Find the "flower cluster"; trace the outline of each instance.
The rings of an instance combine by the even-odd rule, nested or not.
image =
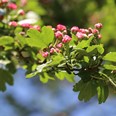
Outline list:
[[[76,35],[78,39],[88,38],[92,36],[96,36],[97,38],[101,39],[102,35],[101,37],[100,31],[102,27],[102,24],[100,23],[98,23],[94,25],[95,28],[94,29],[90,28],[86,29],[77,27],[78,26],[74,26],[71,28],[71,32]]]
[[[81,41],[83,39],[88,39],[92,36],[94,36],[99,39],[101,39],[102,35],[101,37],[100,31],[102,27],[102,24],[100,23],[96,23],[98,24],[95,24],[93,29],[91,28],[86,29],[84,28],[80,28],[77,26],[73,26],[69,31],[65,25],[59,24],[54,28],[51,26],[47,26],[50,27],[54,32],[54,43],[52,43],[48,46],[49,47],[44,49],[40,52],[44,58],[48,58],[47,57],[56,53],[61,53],[63,48],[64,48],[65,45],[69,44],[72,39],[72,34],[73,34],[77,37],[77,41]],[[3,22],[4,20],[4,18],[5,14],[9,15],[10,13],[11,12],[15,10],[16,11],[13,17],[9,19],[8,18],[8,22],[6,22],[9,26],[10,29],[12,27],[14,29],[18,27],[22,27],[22,32],[20,32],[20,34],[25,35],[25,31],[27,31],[29,29],[33,29],[38,31],[41,32],[41,29],[39,25],[33,25],[27,22],[19,23],[18,21],[18,17],[20,16],[24,16],[25,14],[24,10],[20,9],[18,9],[18,6],[14,3],[16,2],[12,2],[8,0],[2,0],[0,3],[1,7],[0,12],[0,20],[1,18]],[[6,13],[7,12],[9,13]]]
[[[40,31],[40,26],[36,25],[31,25],[33,24],[28,23],[28,21],[26,21],[22,22],[21,24],[19,19],[23,19],[23,16],[25,16],[25,11],[24,10],[19,8],[16,4],[15,2],[11,2],[10,0],[1,0],[0,3],[0,8],[1,6],[0,11],[0,18],[1,22],[2,22],[9,25],[9,28],[15,27],[12,29],[15,29],[17,27],[21,27],[25,30],[30,29],[34,29]]]
[[[51,44],[49,48],[45,48],[42,53],[42,56],[45,58],[49,57],[48,56],[53,54],[56,53],[63,52],[61,51],[64,45],[69,43],[72,39],[71,34],[73,34],[77,37],[77,41],[81,41],[83,39],[88,39],[92,36],[93,36],[98,39],[101,39],[102,35],[101,37],[100,31],[102,27],[102,24],[100,23],[96,23],[98,24],[95,24],[93,29],[91,28],[86,29],[77,27],[78,26],[74,26],[70,29],[70,33],[68,33],[66,26],[62,25],[63,24],[59,24],[55,27],[57,28],[53,28],[51,27],[54,32],[55,42],[52,46]]]
[[[10,0],[1,0],[0,3],[0,8],[1,6],[0,11],[0,20],[1,20],[6,23],[7,23],[11,20],[17,20],[18,16],[24,16],[25,13],[24,10],[20,9],[16,4],[15,2],[11,2]]]
[[[52,46],[51,44],[47,50],[45,50],[47,49],[43,50],[42,55],[45,59],[46,58],[50,55],[54,54],[55,53],[60,53],[62,48],[64,45],[65,44],[69,43],[70,42],[72,38],[68,35],[66,26],[62,25],[63,24],[59,24],[55,27],[57,28],[53,28],[51,27],[54,32],[55,42]]]

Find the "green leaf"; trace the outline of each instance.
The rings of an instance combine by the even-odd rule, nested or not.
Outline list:
[[[100,54],[103,54],[104,53],[104,49],[102,44],[101,44],[97,46],[97,49]]]
[[[37,66],[38,65],[33,65],[32,68],[33,72],[32,72],[28,74],[26,74],[26,78],[31,78],[37,75],[37,74],[41,74],[44,68],[46,68],[50,65],[48,64],[52,61],[48,61],[50,62],[47,62]],[[34,70],[35,70],[35,71],[34,72]]]
[[[16,71],[16,67],[14,63],[12,62],[11,62],[7,64],[6,67],[10,73],[14,74],[17,70]]]
[[[24,47],[25,44],[27,44],[26,39],[25,37],[19,34],[16,34],[16,39],[21,46],[22,47]]]
[[[116,52],[111,52],[107,54],[103,57],[103,60],[111,61],[116,62]]]
[[[81,53],[79,54],[82,55],[87,55],[87,53],[85,49],[77,48],[76,51],[77,52]]]
[[[99,103],[100,104],[105,102],[109,94],[109,90],[107,85],[104,85],[104,84],[100,82],[98,85],[97,90],[98,99]]]
[[[42,29],[42,31],[40,32],[36,30],[30,29],[29,31],[28,29],[27,35],[31,38],[27,38],[27,43],[29,46],[36,47],[42,49],[48,47],[49,44],[53,42],[54,37],[54,33],[52,29],[48,27],[45,27],[45,25]]]
[[[49,74],[45,72],[46,73],[44,73],[40,75],[39,74],[40,80],[42,83],[47,83],[49,79],[54,80],[54,78],[50,76],[49,75]]]
[[[108,70],[116,70],[116,66],[109,64],[104,64],[103,67]]]
[[[74,82],[74,74],[72,73],[70,74],[65,71],[58,71],[60,72],[56,72],[55,74],[58,79],[62,80],[66,78],[66,80],[68,80],[70,82]]]
[[[39,52],[36,57],[41,61],[43,62],[45,59]]]
[[[84,57],[84,61],[87,63],[89,63],[89,57],[85,56]]]
[[[8,36],[3,36],[1,37],[0,38],[0,46],[6,45],[10,44],[14,42],[14,39],[12,37]]]
[[[84,100],[85,102],[89,100],[94,96],[95,96],[96,92],[97,92],[96,89],[96,83],[95,85],[94,81],[90,80],[92,81],[85,82],[81,80],[77,83],[76,84],[75,86],[74,84],[73,91],[77,92],[78,91],[79,91],[79,95],[78,96],[79,100],[82,100],[80,101]]]
[[[60,54],[54,55],[53,55],[51,59],[52,59],[50,63],[47,65],[50,66],[56,65],[59,64],[62,60],[63,62],[64,58],[63,55],[59,53]]]
[[[64,80],[65,77],[63,76],[65,76],[63,72],[61,71],[57,72],[55,72],[56,77],[61,80]]]
[[[23,28],[18,26],[18,28],[17,26],[15,30],[14,31],[15,35],[20,33],[21,31],[22,33]]]
[[[83,87],[84,82],[81,80],[73,86],[73,91],[76,92],[80,91]]]
[[[89,100],[94,96],[97,94],[98,95],[98,99],[99,103],[104,103],[106,100],[109,94],[109,90],[107,85],[100,81],[99,81],[97,84],[95,80],[90,80],[92,81],[85,82],[82,80],[79,81],[79,82],[74,85],[73,90],[73,91],[78,92],[79,90],[79,95],[78,96],[79,100],[82,100],[80,101],[84,100],[85,102]]]
[[[72,34],[72,39],[69,44],[74,47],[76,44],[78,40],[76,36],[76,34],[75,36],[72,32],[71,36]]]
[[[65,75],[66,80],[70,82],[75,82],[74,78],[74,74],[72,72],[71,74],[67,73]]]
[[[87,40],[82,40],[82,41],[78,43],[77,48],[85,48],[89,46],[90,46],[90,44],[94,37],[92,37]]]
[[[31,78],[37,75],[38,73],[38,71],[34,71],[34,72],[27,74],[26,73],[26,78]]]
[[[10,85],[13,85],[13,78],[10,72],[6,70],[0,68],[0,91],[5,91],[6,89],[6,83]]]
[[[98,45],[93,45],[88,47],[86,51],[89,52],[87,53],[94,51],[92,50],[97,49],[98,53],[103,54],[104,53],[104,49],[102,44]]]

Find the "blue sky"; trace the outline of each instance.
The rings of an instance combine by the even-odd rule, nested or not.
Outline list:
[[[32,79],[26,79],[24,75],[25,73],[25,71],[21,69],[19,69],[17,73],[14,76],[14,86],[7,86],[7,91],[3,93],[1,91],[0,94],[0,116],[25,116],[25,111],[26,112],[28,112],[26,115],[27,116],[94,116],[92,115],[97,116],[116,116],[116,112],[115,108],[116,106],[116,102],[115,97],[111,96],[108,99],[105,103],[99,105],[96,99],[97,98],[92,98],[89,102],[85,103],[84,102],[80,102],[77,98],[78,93],[74,93],[72,90],[72,84],[65,81],[53,81],[48,84],[43,84],[39,82],[37,77],[36,77]],[[24,110],[24,115],[23,113]],[[55,115],[58,114],[60,115]]]

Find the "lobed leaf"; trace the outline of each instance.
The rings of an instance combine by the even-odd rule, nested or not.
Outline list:
[[[74,85],[73,90],[73,91],[78,92],[79,90],[79,94],[78,97],[80,101],[85,101],[85,102],[89,100],[94,96],[97,94],[98,98],[98,100],[100,104],[105,102],[109,94],[109,91],[108,86],[101,81],[98,82],[98,83],[94,80],[93,80],[86,82],[82,81],[84,80],[80,80],[79,82]]]
[[[77,83],[75,84],[77,85],[74,85],[73,91],[77,92],[78,91],[79,91],[79,95],[78,96],[79,100],[82,100],[80,101],[84,100],[85,102],[89,100],[94,96],[95,96],[96,92],[96,86],[94,82],[95,81],[90,80],[92,81],[85,82],[82,80],[81,80]]]
[[[31,38],[27,38],[27,44],[32,47],[36,47],[42,49],[48,47],[48,45],[52,42],[53,42],[54,37],[54,33],[52,29],[48,27],[44,27],[46,26],[43,27],[41,32],[37,31],[38,30],[30,29],[28,30],[27,35]]]

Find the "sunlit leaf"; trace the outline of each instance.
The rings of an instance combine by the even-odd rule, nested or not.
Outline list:
[[[58,79],[63,80],[66,78],[66,80],[68,80],[70,82],[74,82],[74,74],[72,73],[70,74],[65,71],[58,71],[60,72],[56,72],[55,74]]]
[[[104,52],[104,49],[102,44],[98,45],[93,45],[88,47],[86,51],[89,52],[87,53],[94,51],[92,50],[97,49],[97,51],[101,54],[105,53]]]
[[[52,78],[48,73],[44,73],[40,75],[39,74],[40,80],[42,83],[47,83],[49,79],[52,80],[54,80],[53,76]]]
[[[102,66],[106,69],[111,70],[116,70],[116,66],[109,64],[105,64]]]
[[[77,35],[71,34],[72,35],[72,39],[69,44],[74,47],[75,47],[75,42],[76,44],[78,40],[76,36]]]
[[[84,56],[84,61],[87,63],[89,63],[89,58],[86,56]]]
[[[77,48],[84,48],[88,47],[93,39],[93,37],[92,37],[87,40],[82,40],[82,41],[78,43]]]
[[[33,71],[35,72],[32,72],[28,74],[26,74],[26,78],[31,78],[37,75],[38,73],[38,71]]]
[[[47,65],[49,66],[53,65],[51,66],[59,64],[60,62],[64,60],[64,56],[63,58],[62,54],[59,53],[59,54],[52,56],[52,58],[51,62]]]
[[[1,37],[0,38],[0,46],[6,45],[10,44],[14,42],[14,39],[12,37],[8,36],[3,36]]]
[[[29,46],[40,48],[42,49],[48,47],[48,46],[52,41],[53,43],[54,35],[53,30],[51,28],[47,27],[44,26],[42,29],[42,31],[40,32],[36,30],[32,29],[28,30],[27,35],[31,38],[27,38],[27,42]]]
[[[16,38],[17,42],[22,46],[20,47],[24,47],[25,44],[27,44],[26,41],[25,37],[19,34],[16,34]]]
[[[116,52],[111,52],[107,54],[103,57],[103,60],[111,61],[116,62]]]

